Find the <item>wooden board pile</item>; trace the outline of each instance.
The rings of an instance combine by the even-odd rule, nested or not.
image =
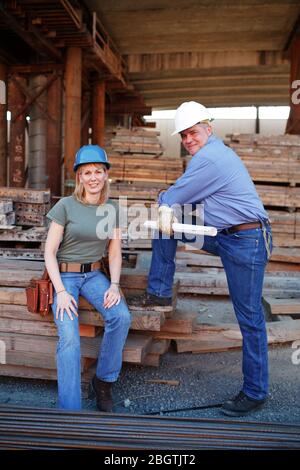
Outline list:
[[[21,188],[5,187],[0,187],[0,205],[5,206],[7,211],[12,205],[15,220],[13,226],[9,225],[8,227],[2,226],[0,230],[0,256],[5,257],[27,259],[25,258],[36,259],[43,259],[43,245],[46,238],[47,226],[46,214],[50,208],[50,190],[38,190]]]
[[[274,244],[277,246],[300,247],[300,136],[295,135],[265,136],[258,134],[233,134],[228,136],[226,143],[242,158],[255,184],[257,190],[265,206],[269,213],[272,224],[274,239]]]
[[[117,152],[123,154],[148,154],[156,156],[163,154],[163,148],[158,138],[160,132],[153,130],[144,129],[140,127],[133,127],[130,129],[123,128],[118,126],[115,130],[115,134],[111,141],[111,147],[113,152]]]
[[[110,171],[110,178],[112,181],[131,182],[146,182],[172,184],[182,174],[183,168],[183,163],[181,159],[162,156],[163,150],[162,146],[158,138],[159,132],[154,130],[150,130],[139,127],[132,127],[130,130],[122,127],[113,128],[109,127],[106,131],[105,139],[107,152],[112,165]],[[111,139],[112,134],[114,135]]]
[[[25,289],[31,278],[40,277],[43,270],[43,263],[38,261],[13,260],[1,259],[0,264],[0,349],[1,354],[0,375],[48,379],[56,379],[56,370],[55,355],[57,339],[57,332],[52,313],[45,317],[27,312]],[[128,363],[158,366],[161,355],[169,349],[170,339],[156,337],[156,333],[162,331],[172,331],[177,320],[172,317],[172,312],[168,312],[168,317],[161,311],[144,310],[137,308],[132,313],[132,323],[123,354],[123,361]],[[96,361],[101,343],[103,330],[103,321],[101,317],[95,310],[84,298],[80,298],[79,307],[79,315],[81,343],[83,381],[88,381],[93,373],[93,365]],[[122,287],[126,296],[141,291],[145,282],[140,282],[139,275],[131,274],[132,268],[126,267],[121,282]],[[192,331],[191,326],[194,318],[190,316],[177,324],[180,332],[185,324],[185,331]],[[175,285],[174,292],[174,310],[176,304],[177,290]]]

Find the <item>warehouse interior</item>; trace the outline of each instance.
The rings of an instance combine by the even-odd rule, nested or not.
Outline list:
[[[138,213],[143,221],[157,216],[157,193],[171,185],[182,175],[192,157],[185,152],[178,136],[172,137],[174,110],[184,101],[196,101],[215,111],[226,108],[226,119],[216,117],[213,126],[216,132],[243,160],[270,217],[274,239],[274,249],[266,272],[263,299],[266,315],[269,344],[289,347],[300,339],[300,6],[298,0],[222,0],[218,1],[196,0],[62,0],[0,0],[0,377],[7,378],[56,381],[55,351],[57,334],[52,315],[41,317],[27,311],[25,289],[31,279],[40,277],[44,267],[44,249],[48,228],[46,213],[61,197],[71,195],[75,186],[73,167],[75,153],[84,144],[96,144],[105,148],[112,166],[109,173],[111,198],[126,206],[129,224],[123,234],[122,247],[123,264],[121,286],[126,298],[142,293],[146,288],[151,256],[151,233],[143,227],[133,233],[130,228]],[[225,273],[220,259],[199,249],[186,249],[182,243],[177,250],[173,310],[171,315],[137,308],[132,310],[133,319],[123,356],[124,365],[159,370],[168,351],[203,356],[207,354],[242,350],[242,336],[228,305],[229,293]],[[94,372],[103,330],[103,321],[87,301],[81,297],[79,305],[82,358],[82,385],[85,391]],[[276,121],[259,119],[259,110],[264,107],[282,107],[282,117]],[[251,119],[233,119],[233,109],[252,109]],[[155,118],[155,114],[171,112],[166,119]]]

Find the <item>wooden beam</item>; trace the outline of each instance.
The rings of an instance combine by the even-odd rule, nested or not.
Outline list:
[[[141,54],[130,54],[126,56],[126,60],[129,74],[144,72],[168,72],[176,70],[180,71],[194,70],[198,69],[200,71],[218,68],[256,67],[261,65],[261,58],[263,55],[263,66],[279,66],[284,64],[288,64],[288,60],[282,57],[282,51],[230,51],[222,50],[220,51],[204,51],[163,53]]]
[[[103,147],[104,145],[105,118],[105,81],[98,81],[94,83],[93,88],[92,113],[92,143]]]
[[[64,156],[65,178],[65,195],[70,194],[74,188],[74,177],[73,166],[75,155],[81,144],[81,104],[82,82],[82,48],[71,47],[67,49],[66,59],[65,80],[65,143]]]
[[[62,146],[61,137],[62,105],[62,77],[59,76],[51,85],[48,90],[47,99],[47,110],[52,119],[47,121],[47,153],[46,168],[48,179],[47,187],[49,187],[53,196],[61,196],[61,174],[62,158],[61,150]]]
[[[61,61],[62,59],[61,53],[48,41],[43,37],[33,25],[30,25],[30,33],[23,28],[21,23],[9,12],[5,6],[0,3],[0,10],[2,14],[5,18],[6,24],[19,36],[35,51],[39,51],[53,58],[53,59]]]
[[[7,182],[7,119],[6,115],[7,109],[7,65],[0,63],[0,186],[6,186]]]
[[[20,88],[16,83],[17,80],[21,86],[25,88],[26,86],[25,78],[19,77],[14,80],[10,79],[8,83],[8,107],[11,112],[10,136],[9,155],[10,172],[9,177],[9,185],[16,187],[25,187],[25,117],[26,119],[25,113],[20,115],[19,112],[24,106],[25,101],[25,97]],[[18,118],[14,122],[14,116],[19,114]]]

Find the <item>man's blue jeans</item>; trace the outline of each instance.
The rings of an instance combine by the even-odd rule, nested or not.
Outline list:
[[[100,348],[96,374],[99,379],[109,382],[117,381],[122,365],[122,353],[131,321],[131,317],[125,301],[121,299],[120,303],[107,309],[103,308],[104,293],[110,287],[110,282],[101,271],[93,271],[88,273],[61,273],[61,278],[65,288],[75,299],[78,304],[79,294],[87,299],[103,317],[105,324],[105,329]],[[78,317],[73,314],[73,321],[65,311],[63,321],[55,318],[56,304],[56,293],[52,308],[58,331],[59,340],[57,346],[57,356],[58,401],[60,408],[77,410],[81,408],[81,373],[80,342]]]
[[[268,390],[268,364],[267,339],[264,312],[262,305],[262,292],[265,268],[268,260],[266,245],[272,250],[272,238],[270,226],[264,226],[265,233],[261,228],[241,231],[232,234],[228,233],[218,233],[216,237],[204,237],[204,243],[202,249],[209,252],[220,256],[225,270],[230,294],[243,338],[243,373],[244,379],[242,391],[251,398],[259,400],[266,398]],[[175,270],[175,258],[177,243],[177,239],[163,239],[161,233],[159,238],[153,239],[152,246],[153,251],[147,291],[152,294],[164,297],[171,297],[173,281]]]

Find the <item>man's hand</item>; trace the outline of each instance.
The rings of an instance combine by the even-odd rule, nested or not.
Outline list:
[[[163,205],[159,207],[158,212],[158,227],[160,231],[170,236],[174,234],[173,233],[172,224],[178,222],[176,217],[175,217],[173,209],[170,207]]]

